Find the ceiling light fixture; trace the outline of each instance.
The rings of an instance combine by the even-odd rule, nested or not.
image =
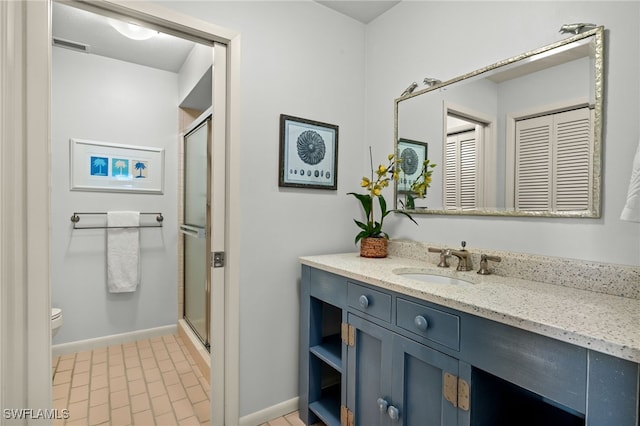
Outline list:
[[[109,19],[110,25],[120,33],[125,36],[131,39],[136,40],[146,40],[158,34],[158,32],[147,28],[142,27],[137,25],[114,19]]]

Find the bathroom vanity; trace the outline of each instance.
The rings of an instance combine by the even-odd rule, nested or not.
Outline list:
[[[456,272],[454,268],[437,268],[434,263],[391,255],[385,259],[365,259],[354,253],[301,258],[300,417],[307,425],[322,420],[326,425],[466,425],[483,426],[520,425],[600,425],[635,426],[639,425],[640,300],[569,287],[495,275],[481,276],[473,272]],[[427,273],[454,279],[454,284],[434,282]]]

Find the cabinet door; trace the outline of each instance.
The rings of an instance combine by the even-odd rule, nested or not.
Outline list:
[[[399,410],[399,424],[406,426],[420,425],[435,426],[458,425],[458,409],[450,402],[446,400],[444,390],[445,373],[451,375],[454,387],[453,394],[457,399],[458,360],[406,338],[396,335],[393,340],[392,393],[394,406]]]
[[[354,345],[348,347],[347,356],[347,406],[354,414],[354,425],[359,426],[373,426],[390,425],[390,420],[387,414],[385,403],[390,404],[391,400],[391,365],[392,333],[385,329],[349,313],[348,319],[349,325],[355,329],[355,340]],[[383,408],[379,407],[382,402]]]

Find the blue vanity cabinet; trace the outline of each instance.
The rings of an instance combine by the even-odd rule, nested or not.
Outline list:
[[[521,329],[351,279],[340,275],[303,265],[301,287],[300,356],[300,417],[306,425],[312,425],[320,420],[329,426],[419,425],[448,426],[537,426],[541,425],[584,426],[640,426],[640,368],[639,364]]]
[[[458,411],[455,399],[452,403],[446,399],[444,391],[446,378],[450,378],[455,387],[457,382],[459,361],[454,358],[403,337],[387,329],[353,314],[349,312],[348,317],[349,326],[354,328],[354,343],[348,347],[347,405],[354,414],[354,426],[387,425],[417,426],[427,424],[437,426],[458,425]],[[456,389],[452,389],[457,398]]]
[[[346,380],[345,373],[346,347],[342,342],[342,325],[346,323],[346,284],[344,278],[334,274],[303,266],[301,285],[300,350],[299,354],[300,366],[299,384],[300,396],[300,418],[307,426],[321,421],[328,426],[337,426],[341,424],[342,407],[346,407]]]

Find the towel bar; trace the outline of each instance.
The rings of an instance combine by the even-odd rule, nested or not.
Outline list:
[[[106,212],[74,212],[69,220],[73,223],[73,229],[97,229],[120,228],[145,228],[152,227],[154,228],[161,227],[164,219],[162,213],[147,213],[141,212],[140,215],[156,215],[156,220],[157,224],[147,224],[135,226],[119,226],[115,227],[103,226],[81,226],[83,225],[78,226],[78,222],[80,221],[80,215],[106,215]]]

